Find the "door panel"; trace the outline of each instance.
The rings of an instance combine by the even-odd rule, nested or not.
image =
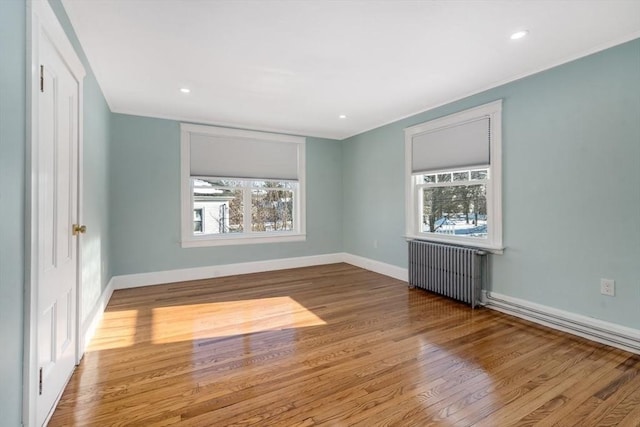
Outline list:
[[[37,405],[37,425],[44,423],[73,371],[75,363],[77,268],[77,239],[72,232],[73,224],[77,222],[78,112],[78,83],[54,46],[43,32],[40,41],[40,63],[42,67],[43,87],[39,93],[38,142],[38,281],[38,356],[41,383]]]

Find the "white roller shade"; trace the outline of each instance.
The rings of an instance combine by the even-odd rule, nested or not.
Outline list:
[[[488,116],[480,119],[448,127],[436,129],[415,135],[412,139],[412,173],[419,173],[431,171],[455,169],[490,164],[490,122]]]
[[[210,176],[236,178],[280,179],[287,180],[298,180],[298,163],[299,143],[228,136],[220,136],[192,133],[190,137],[190,172],[192,176]]]

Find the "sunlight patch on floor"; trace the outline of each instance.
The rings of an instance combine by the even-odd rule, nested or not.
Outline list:
[[[322,319],[290,297],[286,296],[245,300],[152,308],[152,315],[153,320],[152,337],[152,344],[163,344],[181,341],[230,336],[285,329],[324,325],[327,324]]]
[[[138,321],[138,310],[119,310],[117,311],[106,311],[103,315],[103,323],[107,322],[112,326],[108,329],[101,328],[101,329],[92,340],[87,350],[89,352],[114,349],[131,346],[135,344],[136,340],[136,333]]]

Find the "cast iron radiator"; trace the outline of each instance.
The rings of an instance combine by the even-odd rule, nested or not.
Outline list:
[[[410,240],[409,245],[409,286],[426,290],[470,304],[473,308],[480,303],[480,295],[484,279],[486,267],[486,252],[477,249],[415,240]]]

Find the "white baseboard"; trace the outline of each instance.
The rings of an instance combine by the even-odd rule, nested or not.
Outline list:
[[[80,347],[81,353],[80,357],[84,354],[96,331],[97,327],[110,300],[114,290],[114,279],[111,278],[90,313],[82,324],[81,335],[82,342]]]
[[[172,270],[116,276],[112,277],[113,289],[123,289],[162,284],[227,276],[271,271],[344,262],[365,269],[404,281],[408,281],[408,269],[347,253],[333,253],[320,255],[269,260],[221,265]]]
[[[338,253],[329,254],[251,262],[181,269],[128,275],[113,276],[114,289],[122,289],[169,283],[245,274],[278,270],[336,263],[344,262],[342,253]]]
[[[342,261],[358,267],[388,276],[403,281],[408,282],[408,269],[400,267],[390,264],[355,255],[347,253],[342,253],[343,258]]]
[[[640,330],[631,328],[570,312],[512,297],[493,292],[483,291],[483,300],[487,307],[511,315],[598,342],[635,353],[640,354]]]

